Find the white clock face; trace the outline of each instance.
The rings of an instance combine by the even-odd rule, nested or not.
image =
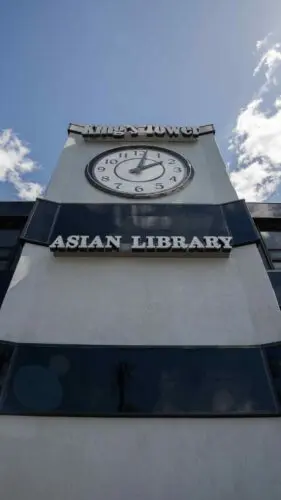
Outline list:
[[[88,181],[96,187],[115,195],[133,198],[146,198],[163,196],[183,187],[193,176],[193,169],[190,162],[177,153],[164,148],[140,146],[126,146],[106,151],[99,155],[89,162],[86,168],[85,173]]]

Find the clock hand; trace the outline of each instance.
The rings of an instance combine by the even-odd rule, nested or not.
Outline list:
[[[146,150],[143,155],[139,163],[136,168],[140,170],[140,168],[141,170],[143,166],[147,156],[148,151]]]
[[[141,169],[139,165],[137,167],[130,170],[128,171],[131,173],[139,173],[144,170],[146,169],[160,164],[163,165],[163,162],[161,161],[156,161],[158,162],[150,163],[151,164],[141,166]]]

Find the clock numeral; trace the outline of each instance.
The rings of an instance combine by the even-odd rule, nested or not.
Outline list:
[[[157,154],[157,158],[160,159],[161,155],[159,151]]]
[[[119,155],[120,158],[127,158],[128,156],[128,154],[126,152],[122,153],[124,152],[120,152]]]
[[[107,164],[114,164],[118,163],[118,160],[116,159],[106,159],[105,162]]]
[[[102,176],[101,179],[101,181],[106,182],[107,182],[111,179],[107,176]]]
[[[164,189],[164,185],[161,183],[156,183],[155,186],[157,190],[161,190]]]
[[[174,172],[178,173],[182,172],[182,169],[179,167],[174,167],[173,170]]]
[[[135,188],[135,192],[139,193],[137,192],[143,192],[144,190],[142,186],[136,186]]]
[[[134,150],[134,155],[136,156],[140,154],[142,156],[145,152],[145,150],[138,149],[140,150]]]
[[[176,160],[174,159],[169,159],[168,162],[169,165],[175,164]]]
[[[169,180],[173,182],[176,182],[177,180],[176,176],[172,176]]]
[[[102,172],[106,170],[105,167],[99,166],[98,168],[97,166],[97,171]]]
[[[120,189],[120,185],[121,187],[122,183],[114,183],[114,184],[116,187],[116,189]]]

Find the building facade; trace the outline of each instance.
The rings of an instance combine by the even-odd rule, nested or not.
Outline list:
[[[281,284],[281,207],[277,204],[247,204],[238,198],[231,184],[215,141],[213,127],[122,127],[82,126],[70,124],[66,143],[44,197],[33,203],[0,203],[1,308],[0,313],[1,349],[1,482],[6,498],[55,499],[116,499],[135,496],[148,499],[209,499],[264,498],[279,499],[281,494],[279,475],[280,445],[281,330],[280,325]]]

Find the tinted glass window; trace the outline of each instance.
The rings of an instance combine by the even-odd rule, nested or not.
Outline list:
[[[83,234],[92,237],[97,234],[103,237],[107,235],[122,235],[122,241],[126,243],[131,240],[131,235],[147,236],[156,234],[169,236],[182,235],[188,239],[194,236],[202,237],[209,235],[233,235],[233,245],[236,246],[258,242],[260,238],[246,205],[242,200],[223,205],[187,205],[173,204],[107,204],[103,205],[89,204],[65,204],[61,205],[43,200],[39,200],[33,213],[28,222],[23,235],[25,240],[38,242],[47,245],[59,235],[66,237],[73,234]]]
[[[155,347],[151,348],[85,347],[20,345],[15,363],[3,411],[10,413],[23,413],[70,415],[146,415],[150,416],[173,415],[215,414],[222,415],[259,414],[276,411],[265,372],[260,350],[252,348],[167,348]]]
[[[20,231],[15,229],[0,229],[0,247],[12,247],[19,243]]]
[[[14,271],[9,268],[8,270],[7,267],[8,266],[3,266],[2,270],[0,272],[0,305],[1,305],[8,289],[10,282],[12,278],[13,274]]]
[[[272,264],[269,252],[264,245],[260,239],[260,242],[256,244],[264,265],[266,269],[272,269]]]
[[[4,260],[2,259],[9,260],[11,256],[12,254],[13,256],[13,248],[12,250],[9,248],[0,248],[0,260]]]
[[[156,204],[152,205],[146,204],[137,205],[133,204],[101,205],[61,205],[60,212],[53,232],[52,239],[59,235],[66,237],[72,234],[86,234],[92,237],[97,234],[103,237],[107,235],[122,235],[124,242],[131,241],[131,235],[145,236],[150,235],[184,235],[188,239],[194,236],[202,237],[208,235],[229,235],[222,211],[220,206],[210,205],[168,205]]]
[[[222,205],[223,209],[229,229],[233,237],[233,245],[238,246],[246,244],[258,242],[260,238],[257,230],[250,214],[246,205],[244,201],[238,201]]]
[[[279,261],[274,261],[273,264],[274,269],[279,270],[281,269],[281,262]]]
[[[266,354],[270,373],[275,391],[280,406],[281,402],[281,345],[277,345],[265,348],[264,350]]]
[[[276,261],[281,260],[281,250],[271,250],[270,253],[271,259]]]
[[[8,376],[8,372],[10,365],[13,353],[15,348],[13,344],[6,343],[2,342],[0,342],[0,401],[3,402],[3,397],[5,396],[4,392],[7,384]],[[1,405],[2,407],[2,402]]]
[[[270,279],[277,298],[280,307],[281,305],[281,272],[277,271],[268,271],[268,275]]]
[[[35,204],[34,208],[22,233],[22,237],[28,241],[33,241],[48,244],[51,229],[55,220],[56,215],[60,207],[60,205],[56,203],[44,200],[38,200]]]
[[[13,220],[18,219],[25,219],[29,214],[34,204],[34,202],[13,201],[11,202],[3,201],[5,202],[0,202],[0,219],[2,223],[3,218],[11,219],[12,218]]]
[[[8,271],[9,265],[9,261],[5,260],[0,260],[0,271],[6,270],[7,269]]]
[[[277,250],[280,249],[281,251],[281,232],[277,231],[271,231],[265,232],[267,231],[262,231],[261,234],[266,245],[268,249],[272,250],[277,249]]]

